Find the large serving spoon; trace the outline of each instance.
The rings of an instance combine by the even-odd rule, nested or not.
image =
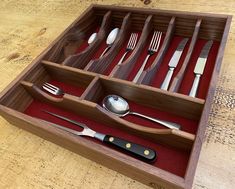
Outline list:
[[[171,129],[175,129],[179,130],[180,129],[180,125],[175,123],[161,120],[144,115],[139,113],[130,111],[128,102],[123,98],[117,95],[107,95],[103,100],[103,104],[102,104],[105,109],[116,115],[120,117],[123,117],[129,114],[131,115],[135,115],[152,121],[162,125],[166,127]]]
[[[91,42],[92,44],[95,39],[97,35],[97,33],[94,33],[89,37],[88,42],[89,46],[91,44]]]
[[[104,56],[103,55],[107,52],[114,42],[118,34],[119,30],[119,28],[116,28],[112,30],[109,34],[106,40],[107,47],[105,49],[100,56],[100,58]]]

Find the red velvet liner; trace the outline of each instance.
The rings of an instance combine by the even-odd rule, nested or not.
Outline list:
[[[165,56],[164,57],[160,67],[159,68],[156,72],[156,73],[150,85],[154,87],[160,88],[163,81],[164,81],[164,77],[165,78],[169,68],[168,64],[175,51],[177,48],[177,47],[183,38],[183,37],[178,36],[174,36],[172,40]],[[171,81],[172,83],[173,78],[176,76],[180,69],[182,65],[187,54],[188,48],[189,48],[190,40],[189,40],[186,45],[182,54],[179,62],[177,66],[174,71]],[[170,85],[169,86],[170,88]]]
[[[86,88],[85,87],[77,86],[76,86],[62,82],[60,82],[55,80],[51,80],[47,82],[49,83],[56,86],[57,87],[58,87],[64,91],[66,93],[71,95],[78,96],[78,97],[82,95]],[[59,97],[63,97],[61,96],[63,95],[59,96],[52,95],[52,96]],[[52,93],[48,93],[48,92],[44,90],[44,91],[51,95]]]
[[[142,53],[141,54],[135,63],[135,64],[128,77],[127,78],[128,81],[132,81],[136,75],[143,63],[145,59],[148,54],[148,50],[153,34],[153,32],[150,33],[152,34],[148,36],[147,44],[145,44],[145,48],[144,46]],[[157,55],[161,47],[164,40],[165,35],[163,34],[162,33],[161,41],[159,46],[159,50],[157,52],[150,56],[144,70],[145,70],[150,66],[151,66]]]
[[[130,33],[123,44],[122,45],[121,49],[112,62],[109,66],[104,73],[104,75],[109,75],[113,69],[118,63],[120,59],[121,59],[123,55],[126,51],[126,48],[130,38],[131,34],[131,33]],[[141,34],[141,32],[136,31],[132,31],[132,33],[137,33],[138,33],[138,37],[136,45],[137,45],[139,39]],[[123,62],[131,55],[133,51],[129,51],[125,57],[125,60],[124,58]]]
[[[214,67],[218,51],[220,43],[216,41],[213,41],[213,44],[210,50],[207,60],[203,75],[201,77],[199,85],[198,92],[196,97],[204,99],[206,98],[210,82]],[[204,45],[207,41],[208,40],[205,40],[199,39],[196,43],[195,47],[184,77],[180,87],[179,92],[180,93],[188,95],[191,89],[195,75],[193,71],[196,64],[197,60]]]
[[[88,126],[96,131],[106,134],[114,135],[115,136],[126,139],[133,142],[144,145],[153,149],[156,150],[158,156],[157,160],[152,165],[182,177],[184,177],[188,162],[190,154],[189,152],[181,151],[177,149],[170,147],[164,146],[130,134],[117,129],[112,128],[107,125],[104,125],[88,119],[75,114],[70,112],[65,111],[54,106],[41,102],[34,100],[25,111],[24,113],[28,115],[46,120],[55,123],[68,127],[72,129],[80,130],[80,128],[65,121],[61,120],[46,113],[41,110],[47,110],[57,114],[62,115],[74,120],[87,124]],[[94,139],[87,137],[87,139],[103,145],[106,145]],[[108,147],[113,148],[108,145]]]

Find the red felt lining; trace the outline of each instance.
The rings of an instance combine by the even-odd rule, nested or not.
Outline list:
[[[71,128],[71,129],[80,130],[80,128],[65,121],[61,120],[46,113],[41,110],[47,110],[57,114],[62,115],[74,120],[87,124],[88,126],[96,131],[106,134],[113,135],[118,137],[123,138],[136,143],[141,144],[156,150],[158,158],[152,165],[154,166],[170,172],[179,176],[184,177],[188,162],[190,154],[189,152],[179,150],[175,148],[161,145],[133,135],[129,133],[124,132],[118,129],[115,129],[107,125],[101,124],[94,121],[78,115],[70,112],[68,112],[56,107],[36,100],[34,100],[27,108],[24,113],[31,116],[45,120]],[[87,139],[103,145],[107,145],[96,140],[92,138],[87,137]]]
[[[127,78],[128,81],[132,81],[136,75],[143,63],[145,59],[148,54],[148,49],[154,32],[153,30],[150,35],[148,37],[147,42],[144,47],[143,50],[140,55],[136,62],[135,61],[134,66]],[[158,51],[149,57],[149,58],[144,70],[145,70],[150,66],[151,66],[157,55],[158,54],[164,40],[165,36],[166,35],[162,34],[161,40]]]
[[[204,73],[201,77],[197,95],[198,99],[199,98],[205,99],[207,94],[208,89],[214,66],[220,43],[215,41],[214,42],[209,53],[209,54],[204,72]],[[191,59],[190,59],[188,67],[186,68],[185,75],[180,86],[178,93],[180,93],[188,95],[190,91],[195,75],[193,71],[202,48],[207,41],[208,40],[199,39],[196,43],[192,55]],[[150,85],[154,87],[160,88],[162,83],[163,82],[168,70],[169,69],[168,64],[172,56],[178,45],[183,38],[184,37],[175,36],[172,41],[170,46],[165,56],[161,65],[157,71]],[[178,64],[174,71],[173,77],[172,77],[171,81],[172,83],[173,79],[177,74],[179,72],[187,53],[190,42],[189,40],[186,46]]]

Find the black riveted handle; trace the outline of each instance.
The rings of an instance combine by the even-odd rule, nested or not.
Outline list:
[[[111,144],[130,153],[136,157],[144,161],[151,162],[153,162],[156,158],[156,153],[155,151],[151,149],[138,144],[136,144],[132,142],[127,141],[123,139],[108,135],[106,135],[103,141],[106,143]]]

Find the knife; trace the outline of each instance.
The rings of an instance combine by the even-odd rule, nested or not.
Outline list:
[[[166,90],[167,90],[172,76],[175,68],[176,68],[177,65],[179,61],[185,46],[187,44],[188,40],[188,38],[183,38],[185,39],[182,39],[173,55],[171,58],[171,59],[168,65],[169,67],[168,73],[167,74],[161,86],[161,89]]]
[[[207,59],[209,52],[213,43],[213,41],[211,40],[206,43],[201,51],[195,67],[194,70],[195,76],[193,84],[189,94],[189,96],[194,97],[196,96],[199,83],[201,75],[203,74]]]
[[[44,121],[51,125],[62,130],[66,131],[75,135],[82,136],[86,136],[95,138],[105,143],[113,146],[123,150],[146,162],[152,162],[157,159],[156,158],[156,152],[152,149],[146,147],[139,144],[134,143],[114,136],[102,134],[95,131],[91,129],[86,125],[84,124],[60,115],[44,110],[42,110],[42,111],[60,119],[64,120],[71,123],[83,128],[84,129],[80,132],[63,126],[50,122],[46,121]]]

